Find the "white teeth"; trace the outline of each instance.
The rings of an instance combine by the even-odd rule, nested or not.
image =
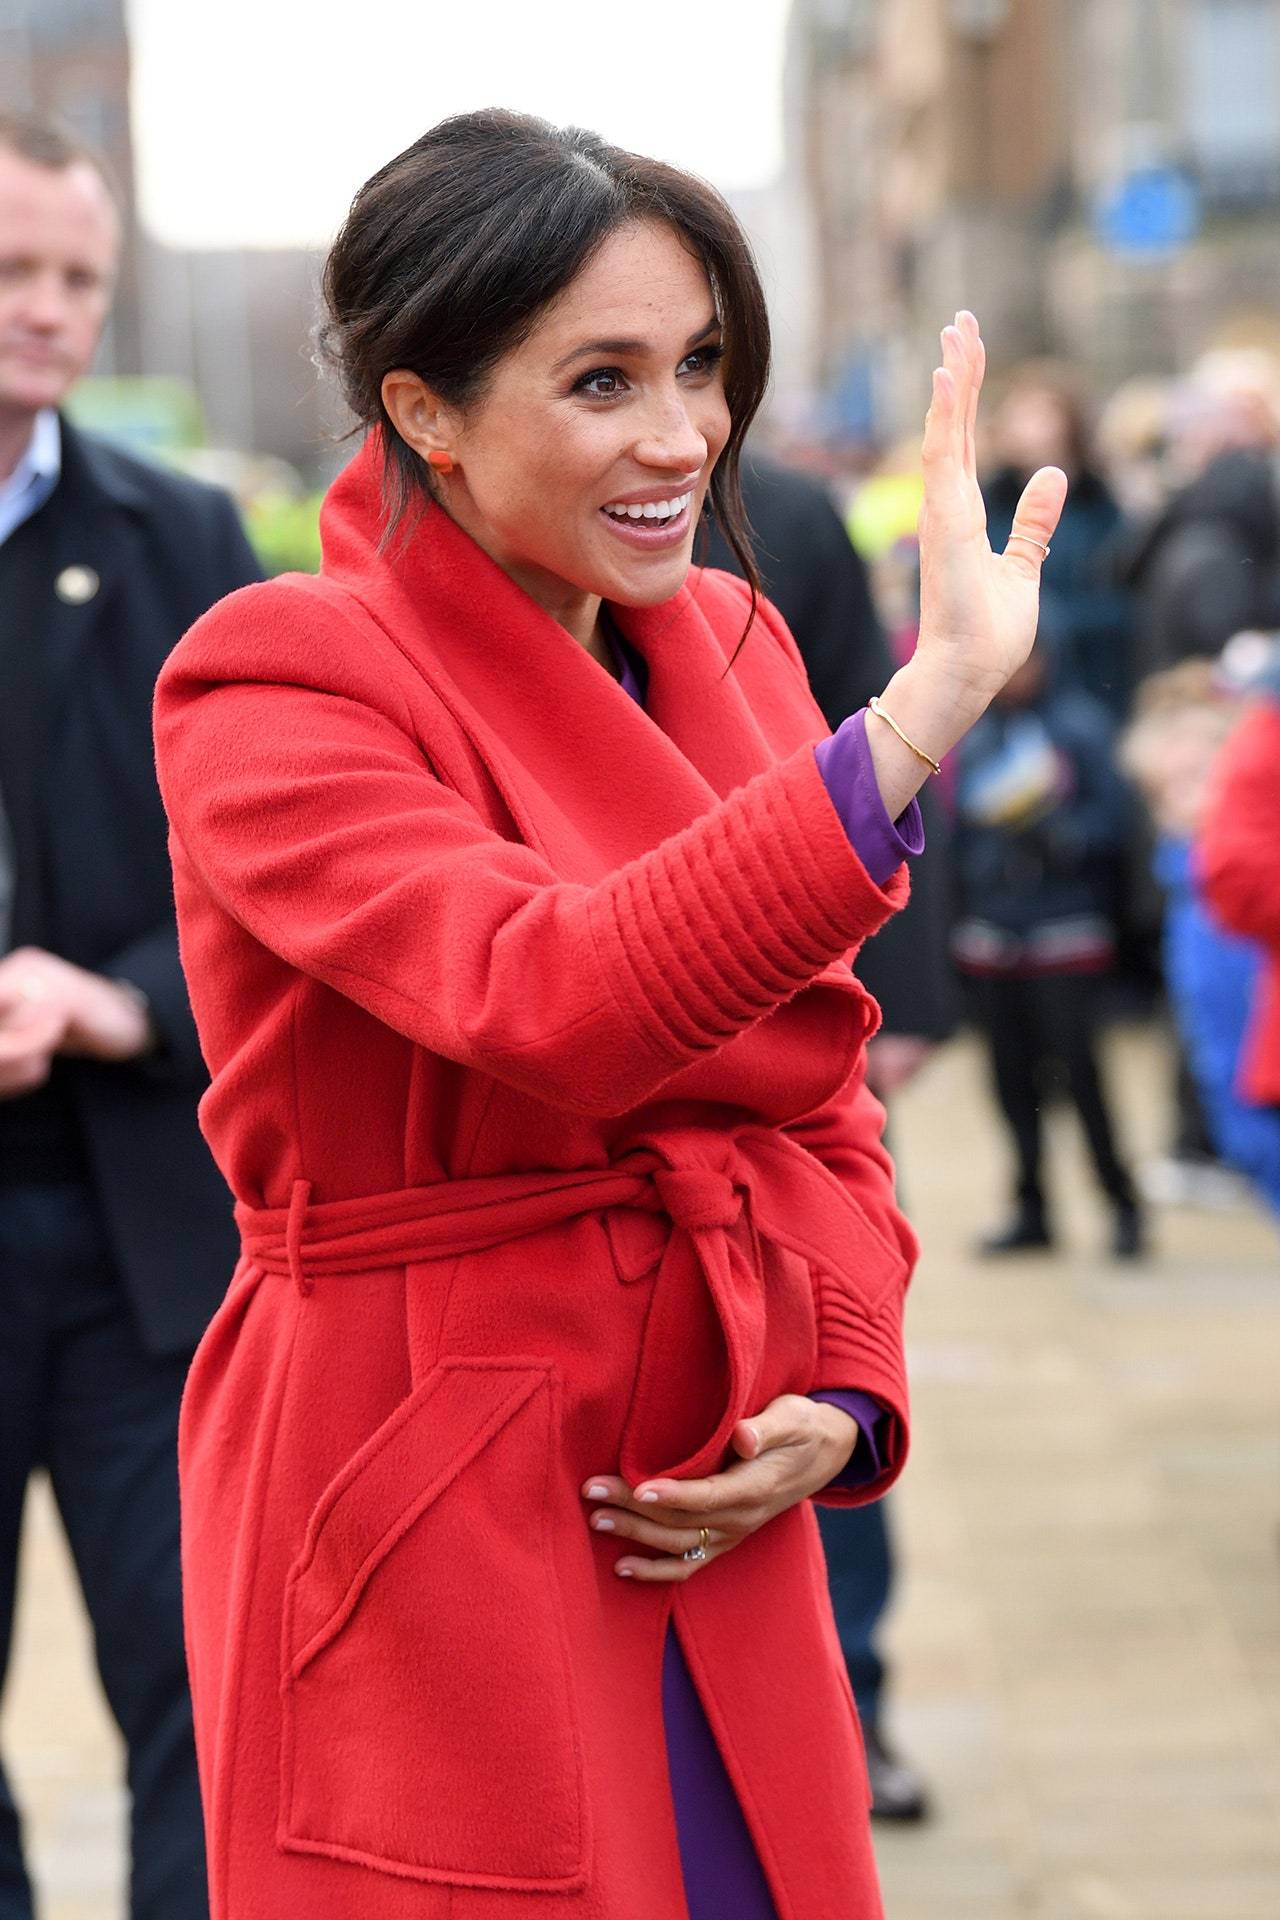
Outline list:
[[[634,521],[643,519],[664,522],[674,518],[688,506],[692,498],[691,492],[666,500],[646,502],[638,505],[618,502],[606,505],[604,511],[613,516]]]

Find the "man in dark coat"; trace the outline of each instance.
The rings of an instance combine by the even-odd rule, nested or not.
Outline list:
[[[802,654],[815,697],[832,729],[884,688],[893,670],[864,567],[821,483],[764,457],[752,447],[742,463],[743,496],[755,536],[754,549],[766,593],[783,614]],[[955,1029],[957,1010],[947,950],[949,902],[941,822],[927,792],[920,795],[932,852],[912,863],[911,901],[859,954],[858,976],[881,1005],[884,1026],[871,1044],[869,1070],[878,1095],[888,1098],[933,1047]],[[840,1638],[862,1721],[875,1813],[879,1818],[917,1820],[927,1811],[924,1787],[912,1768],[893,1755],[882,1729],[882,1702],[886,1673],[875,1639],[893,1587],[893,1555],[884,1501],[851,1510],[818,1510]],[[742,570],[719,531],[713,535],[708,563],[740,574]]]
[[[209,488],[153,469],[74,430],[57,409],[91,359],[108,309],[120,234],[117,213],[97,163],[51,125],[0,117],[0,1025],[0,1652],[8,1655],[24,1489],[33,1470],[48,1470],[89,1612],[103,1687],[127,1745],[132,1818],[134,1920],[197,1920],[207,1912],[201,1819],[182,1642],[176,1462],[176,1415],[187,1362],[231,1274],[236,1245],[223,1184],[198,1133],[195,1110],[205,1078],[179,966],[164,818],[153,774],[149,703],[158,668],[187,625],[258,571],[229,500]],[[14,1801],[0,1775],[0,1920],[30,1920],[32,1904]]]

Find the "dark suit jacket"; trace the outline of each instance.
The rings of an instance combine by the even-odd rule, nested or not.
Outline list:
[[[62,475],[48,505],[47,576],[31,585],[32,606],[4,610],[37,637],[48,662],[51,684],[44,793],[51,949],[93,972],[132,981],[148,995],[163,1045],[153,1058],[126,1064],[75,1063],[68,1072],[103,1217],[145,1344],[157,1354],[192,1350],[226,1287],[237,1254],[228,1193],[197,1128],[196,1105],[207,1081],[179,963],[166,825],[155,778],[151,728],[152,690],[161,665],[188,626],[224,594],[259,577],[257,566],[229,498],[204,484],[150,467],[64,423]],[[78,604],[60,596],[55,583],[71,567],[93,570],[98,589]]]
[[[833,730],[883,688],[894,670],[873,603],[866,569],[820,481],[763,457],[752,448],[742,462],[743,497],[755,536],[753,543],[766,594],[784,616],[802,654],[816,700]],[[948,952],[950,905],[944,823],[927,790],[921,796],[928,840],[928,853],[912,862],[912,889],[909,904],[863,947],[856,966],[859,977],[881,1005],[885,1031],[942,1041],[954,1030],[958,1011]],[[742,570],[722,534],[714,530],[707,563],[741,575]]]

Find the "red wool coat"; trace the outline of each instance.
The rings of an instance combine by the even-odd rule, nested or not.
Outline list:
[[[402,548],[381,555],[376,459],[368,448],[335,484],[324,511],[324,572],[234,594],[195,626],[158,687],[157,728],[185,963],[212,1078],[202,1125],[236,1197],[244,1254],[189,1379],[181,1443],[189,1642],[216,1920],[682,1920],[685,1912],[660,1713],[662,1642],[672,1618],[784,1920],[868,1920],[881,1912],[865,1818],[866,1778],[811,1509],[802,1504],[677,1589],[619,1581],[617,1544],[589,1531],[580,1490],[590,1472],[706,1471],[721,1462],[732,1423],[782,1392],[849,1386],[879,1395],[906,1436],[900,1311],[912,1253],[860,1065],[875,1013],[846,960],[902,898],[873,885],[847,843],[809,750],[822,728],[790,638],[768,609],[727,671],[745,620],[745,589],[726,576],[697,571],[667,605],[617,617],[650,669],[646,712],[437,509]]]
[[[1197,854],[1200,878],[1211,908],[1227,929],[1258,942],[1267,950],[1242,1067],[1241,1090],[1247,1099],[1263,1105],[1280,1105],[1280,701],[1260,701],[1246,716],[1225,747],[1216,793]]]

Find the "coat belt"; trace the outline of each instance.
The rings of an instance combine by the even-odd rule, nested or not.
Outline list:
[[[654,1136],[603,1169],[480,1176],[352,1199],[311,1203],[309,1182],[295,1181],[288,1208],[235,1210],[245,1258],[262,1272],[290,1279],[306,1295],[320,1279],[483,1252],[586,1216],[627,1210],[666,1218],[671,1229],[659,1256],[620,1462],[621,1472],[632,1482],[659,1474],[689,1476],[713,1470],[723,1461],[735,1422],[755,1410],[749,1400],[761,1368],[767,1334],[765,1281],[759,1262],[744,1255],[741,1234],[730,1235],[745,1214],[755,1232],[796,1248],[795,1222],[810,1224],[798,1250],[821,1253],[826,1266],[840,1270],[841,1217],[853,1204],[833,1176],[802,1148],[773,1130],[752,1128],[728,1136],[681,1128]],[[663,1452],[663,1437],[693,1326],[705,1320],[696,1310],[699,1292],[709,1297],[724,1341],[725,1390],[700,1443],[675,1464]],[[866,1235],[849,1232],[847,1258],[865,1261]]]

